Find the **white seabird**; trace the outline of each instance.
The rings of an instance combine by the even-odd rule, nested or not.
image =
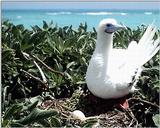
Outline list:
[[[155,27],[153,25],[149,25],[146,30],[142,37],[137,44],[136,40],[131,42],[130,43],[127,49],[114,49],[113,46],[113,38],[114,32],[118,31],[116,30],[124,29],[124,26],[120,25],[117,24],[116,20],[112,19],[103,19],[99,24],[97,33],[97,37],[96,46],[93,54],[89,63],[89,64],[86,75],[86,80],[88,89],[90,90],[92,94],[98,97],[105,99],[113,99],[122,97],[136,90],[135,86],[137,82],[142,70],[142,66],[152,58],[158,51],[160,47],[160,39],[159,35],[156,39],[154,37],[157,31]]]

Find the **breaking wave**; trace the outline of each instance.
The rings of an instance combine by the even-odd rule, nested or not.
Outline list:
[[[145,15],[151,15],[153,13],[151,12],[144,12]]]
[[[120,15],[124,16],[128,14],[129,13],[121,12],[66,12],[62,11],[64,12],[48,12],[45,14],[50,15],[68,15],[72,14],[77,15],[94,15],[92,16],[101,15]]]
[[[15,18],[20,19],[23,17],[19,15]]]
[[[110,12],[87,12],[85,13],[81,13],[79,14],[86,15],[112,15],[114,13]]]
[[[68,15],[73,13],[71,12],[48,12],[45,14],[50,15]]]
[[[122,15],[127,15],[127,13],[119,13]]]
[[[87,12],[83,13],[79,13],[79,15],[127,15],[127,13],[121,12]]]

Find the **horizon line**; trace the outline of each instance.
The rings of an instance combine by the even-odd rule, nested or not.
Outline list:
[[[16,8],[0,8],[3,10],[1,11],[6,10],[113,10],[111,11],[116,10],[134,10],[132,11],[137,10],[153,10],[160,11],[158,8],[154,8],[150,9],[152,8],[149,9],[145,8],[147,9],[142,8],[138,8],[134,9],[133,8],[129,9],[130,8],[126,9],[116,8],[111,8],[113,9],[109,8],[108,9],[106,8],[76,8],[78,9],[74,8],[52,8],[54,9],[50,8],[46,9],[48,8],[23,8],[25,9],[20,8],[14,9]]]

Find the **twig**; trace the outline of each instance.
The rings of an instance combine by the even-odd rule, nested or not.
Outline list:
[[[89,116],[91,117],[86,117],[86,120],[91,119],[107,119],[105,117],[95,116]]]
[[[42,70],[38,64],[37,65],[36,61],[33,61],[36,66],[38,69],[42,77],[42,79],[44,83],[47,83],[47,80]]]
[[[132,119],[128,127],[131,127],[134,123],[134,119]]]
[[[28,53],[22,52],[24,56],[24,58],[25,56],[27,60],[28,59],[32,60],[35,65],[38,69],[41,75],[43,82],[43,84],[44,82],[46,86],[47,84],[47,80],[42,70],[38,64],[37,64],[35,60],[32,59]]]
[[[65,76],[65,74],[61,72],[54,70],[47,65],[37,57],[33,56],[35,55],[29,55],[39,62],[49,70],[54,73],[61,75],[61,76]]]
[[[125,112],[132,120],[129,126],[130,128],[130,125],[133,125],[135,121],[136,123],[136,127],[138,125],[138,121],[132,112],[130,108],[126,109],[124,109]],[[134,122],[133,123],[133,121],[134,121]]]
[[[25,58],[29,60],[32,60],[35,65],[38,69],[42,77],[43,82],[47,83],[47,80],[42,70],[38,64],[37,64],[35,60],[32,59],[28,53],[24,52],[22,52]]]
[[[33,75],[26,71],[22,69],[20,71],[24,73],[30,77],[43,85],[47,88],[46,83],[39,78]]]
[[[146,104],[150,105],[159,109],[160,109],[160,107],[157,105],[148,101],[137,98],[131,98],[127,100],[129,101],[133,100],[138,102],[142,102]]]

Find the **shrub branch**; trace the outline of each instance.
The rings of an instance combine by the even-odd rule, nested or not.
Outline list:
[[[22,69],[20,71],[25,74],[27,75],[41,84],[45,86],[45,88],[49,88],[45,85],[47,84],[39,78],[33,75],[26,71]]]
[[[50,67],[47,65],[37,57],[33,56],[35,55],[29,55],[39,62],[46,68],[50,71],[54,73],[58,74],[64,77],[66,75],[62,72],[61,72],[54,70]]]

